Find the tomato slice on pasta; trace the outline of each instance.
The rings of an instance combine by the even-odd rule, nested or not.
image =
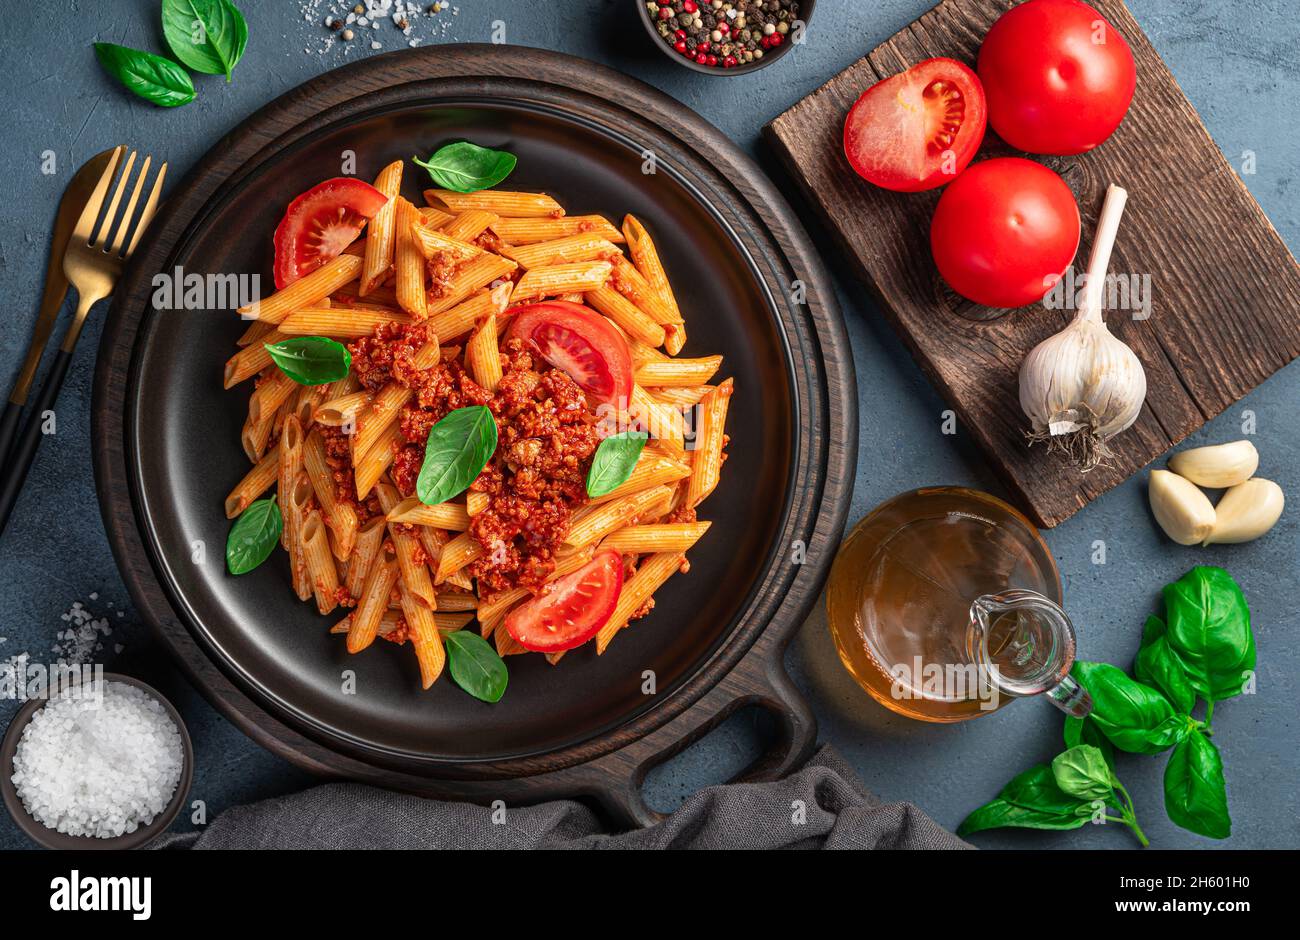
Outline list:
[[[551,583],[546,592],[516,607],[506,616],[505,627],[512,637],[528,650],[549,653],[572,649],[590,640],[608,621],[615,609],[623,583],[623,564],[621,555],[612,548],[598,553],[581,569]]]
[[[299,195],[290,204],[274,235],[274,278],[277,289],[282,289],[341,254],[357,237],[367,221],[380,211],[389,200],[378,189],[359,179],[341,177],[328,180]]]
[[[597,400],[626,408],[632,394],[633,368],[628,344],[622,334],[604,317],[586,307],[566,301],[550,301],[525,306],[517,309],[508,336],[523,338],[535,352],[553,366],[565,372],[587,393]]]

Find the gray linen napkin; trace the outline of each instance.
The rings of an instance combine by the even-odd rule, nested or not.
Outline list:
[[[778,782],[719,785],[700,790],[661,823],[642,830],[612,834],[591,809],[576,801],[557,801],[529,807],[509,807],[498,823],[489,809],[470,804],[445,802],[354,784],[325,784],[298,793],[224,811],[201,833],[171,834],[153,845],[157,848],[233,849],[553,849],[964,849],[973,847],[943,829],[910,803],[883,803],[864,789],[854,772],[830,746],[823,746],[801,770]]]

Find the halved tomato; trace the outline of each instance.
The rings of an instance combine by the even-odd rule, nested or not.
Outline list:
[[[590,640],[606,624],[614,610],[623,585],[623,561],[619,552],[609,549],[600,552],[581,569],[552,583],[547,592],[515,608],[506,618],[505,626],[510,635],[526,649],[539,652],[557,652],[574,648]]]
[[[274,278],[277,289],[282,289],[336,257],[355,240],[368,219],[372,218],[388,201],[386,196],[370,184],[354,178],[341,177],[328,180],[299,195],[290,204],[274,235]]]
[[[507,336],[523,338],[546,362],[566,373],[587,393],[600,401],[626,408],[632,394],[633,372],[631,356],[626,340],[613,325],[602,316],[579,304],[556,300],[517,308]]]
[[[868,88],[849,112],[844,128],[844,151],[857,174],[878,186],[895,191],[915,192],[936,188],[950,182],[968,166],[983,140],[988,119],[984,91],[977,75],[960,61],[934,57]]]

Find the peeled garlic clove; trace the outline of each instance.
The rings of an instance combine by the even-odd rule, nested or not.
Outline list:
[[[1260,478],[1253,478],[1229,488],[1221,498],[1215,511],[1214,525],[1202,544],[1228,544],[1248,542],[1265,534],[1278,520],[1283,511],[1285,499],[1282,489],[1275,482]]]
[[[1223,488],[1235,486],[1250,479],[1258,467],[1259,456],[1254,444],[1247,440],[1240,440],[1232,443],[1194,448],[1180,452],[1171,457],[1168,465],[1170,470],[1198,485],[1210,488]]]
[[[1216,510],[1204,493],[1185,478],[1166,470],[1152,470],[1149,482],[1149,500],[1154,517],[1166,534],[1180,545],[1194,545],[1200,543],[1209,536],[1215,524]]]

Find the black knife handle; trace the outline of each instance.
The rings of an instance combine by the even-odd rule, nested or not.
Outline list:
[[[44,414],[53,408],[65,379],[72,356],[70,352],[59,349],[43,385],[34,402],[27,421],[8,461],[0,471],[0,534],[5,529],[33,462],[43,437]]]

